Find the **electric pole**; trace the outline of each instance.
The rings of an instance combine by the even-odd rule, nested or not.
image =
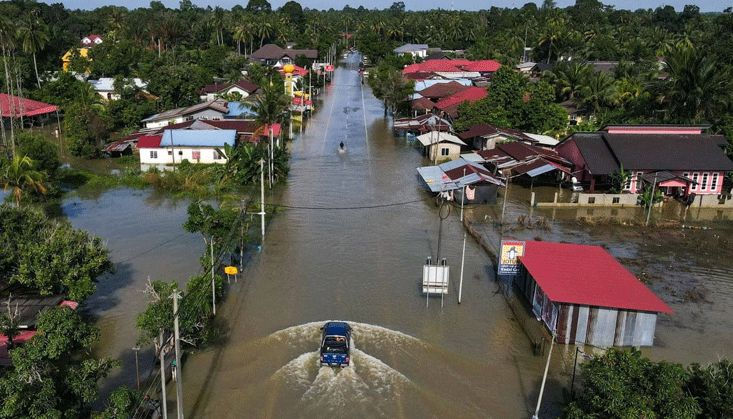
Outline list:
[[[160,366],[161,388],[161,399],[160,403],[162,408],[163,419],[168,419],[167,408],[166,378],[165,369],[164,336],[164,332],[161,327],[159,338],[160,342],[159,354]]]
[[[458,303],[461,304],[462,292],[462,288],[464,273],[465,256],[466,244],[466,228],[464,224],[463,227],[464,233],[463,238],[463,242],[461,264],[460,277],[458,297]],[[466,187],[465,183],[464,184],[462,194],[461,207],[460,220],[463,225],[463,216]],[[463,173],[463,182],[465,182],[466,169],[464,166]]]
[[[182,370],[180,352],[179,316],[178,307],[178,300],[181,296],[180,291],[174,291],[171,297],[173,300],[174,326],[174,344],[175,350],[176,372],[176,385],[177,407],[177,419],[184,419],[183,410],[183,395],[182,374]]]
[[[261,217],[261,226],[262,244],[264,244],[265,232],[265,212],[264,189],[264,159],[260,159],[261,179],[261,209],[260,213]]]
[[[215,278],[215,274],[214,269],[215,271],[214,254],[214,236],[212,235],[210,244],[211,266],[211,274],[212,296],[212,309],[213,315],[216,315],[216,295]]]

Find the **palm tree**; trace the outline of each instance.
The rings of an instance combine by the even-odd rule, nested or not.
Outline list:
[[[260,49],[263,45],[265,39],[269,39],[273,32],[274,28],[272,23],[269,18],[263,16],[257,27],[257,32],[260,37]]]
[[[6,92],[12,95],[13,92],[11,79],[11,75],[8,64],[8,58],[15,46],[15,28],[13,22],[8,18],[4,16],[0,16],[0,51],[2,54],[4,76]],[[10,119],[10,133],[11,153],[15,156],[15,142],[13,116],[13,106],[10,110],[11,115],[5,115],[5,117]],[[3,124],[3,116],[0,110],[0,131],[2,134],[3,141],[5,141],[5,128]]]
[[[269,161],[268,168],[270,172],[270,188],[274,182],[273,177],[274,173],[273,160],[274,153],[273,124],[281,122],[286,114],[289,105],[289,101],[283,91],[283,85],[279,78],[274,84],[270,80],[270,84],[263,87],[262,92],[257,98],[254,105],[254,109],[258,115],[257,119],[262,125],[266,124],[269,128],[269,139],[268,143],[269,153]]]
[[[553,45],[561,39],[562,35],[563,28],[565,24],[561,19],[551,19],[548,23],[543,34],[541,36],[539,40],[539,46],[549,45],[547,59],[546,61],[549,65],[552,55]]]
[[[47,190],[44,184],[44,173],[34,170],[34,164],[32,159],[27,156],[14,155],[11,160],[7,160],[0,167],[0,184],[5,192],[12,188],[12,194],[18,207],[20,206],[20,202],[22,195],[25,191],[30,189],[42,194],[46,194]]]
[[[565,62],[557,64],[548,75],[555,85],[557,97],[563,100],[571,99],[572,100],[576,99],[585,81],[590,76],[592,69],[586,64],[578,62]]]
[[[725,67],[719,65],[714,57],[688,44],[679,43],[675,48],[671,49],[665,61],[664,69],[668,73],[669,77],[664,86],[666,92],[664,99],[669,103],[670,119],[685,122],[695,123],[704,121],[711,122],[720,117],[728,107],[733,99],[733,84]]]
[[[609,98],[611,95],[611,89],[614,83],[613,78],[602,72],[592,72],[585,81],[583,86],[580,91],[582,103],[586,106],[591,106],[594,113],[598,113],[601,107],[609,102]]]
[[[237,50],[239,55],[241,55],[241,44],[245,42],[245,56],[246,54],[246,42],[250,36],[250,29],[248,24],[244,21],[240,21],[233,27],[233,37],[237,44]]]
[[[37,66],[36,53],[42,50],[46,45],[49,39],[46,26],[38,16],[38,10],[34,9],[31,13],[26,21],[18,29],[17,35],[21,43],[23,51],[32,54],[34,67],[38,88],[40,88],[41,84]]]

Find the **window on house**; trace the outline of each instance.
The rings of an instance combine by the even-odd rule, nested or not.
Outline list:
[[[711,191],[716,191],[718,187],[718,173],[715,173],[711,175],[711,183],[710,187]]]
[[[632,179],[633,176],[629,175],[630,176],[627,176],[624,186],[625,191],[626,190],[630,190],[631,189],[631,185]]]
[[[612,199],[612,203],[615,204],[619,204],[620,202],[620,197],[613,197]]]
[[[219,152],[221,151],[216,149],[214,150],[213,151],[213,159],[215,160],[219,160],[223,158],[223,153]]]
[[[597,198],[593,197],[589,197],[588,200],[588,204],[595,204],[595,199]]]
[[[441,148],[441,156],[448,156],[449,154],[449,148]]]
[[[697,190],[699,186],[698,184],[699,178],[699,173],[693,173],[692,176],[693,184],[691,188],[691,190]]]
[[[155,150],[151,150],[150,153],[150,158],[153,159],[157,159],[157,151]]]
[[[635,184],[635,189],[638,190],[641,188],[642,184],[642,178],[643,172],[638,172],[636,173]]]
[[[168,152],[167,152],[169,156],[173,155],[173,151],[172,150],[168,150]]]
[[[704,174],[703,172],[702,179],[701,190],[707,190],[709,175],[706,171]]]

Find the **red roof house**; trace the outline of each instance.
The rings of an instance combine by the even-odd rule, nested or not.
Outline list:
[[[459,92],[440,100],[435,104],[435,108],[454,118],[458,115],[458,109],[459,105],[465,102],[475,102],[487,96],[487,91],[485,88],[477,87],[469,87]]]
[[[0,93],[0,111],[3,118],[9,118],[30,117],[52,113],[58,110],[57,106],[38,101],[6,94],[4,93]]]
[[[476,72],[486,75],[497,71],[501,67],[500,63],[494,60],[486,60],[474,61],[463,59],[430,59],[420,63],[412,64],[405,67],[401,73],[406,76],[418,73],[422,74]]]
[[[519,262],[522,268],[519,275],[515,280],[518,287],[529,301],[534,315],[543,322],[559,343],[588,344],[599,347],[622,346],[653,346],[657,313],[671,314],[672,310],[667,305],[602,247],[596,246],[536,241],[528,241]]]
[[[457,82],[453,81],[448,83],[437,83],[429,87],[418,92],[422,97],[427,98],[432,100],[441,99],[450,96],[467,89],[469,87]]]
[[[159,148],[162,136],[163,135],[145,135],[138,138],[138,142],[137,145],[138,149],[147,148]]]

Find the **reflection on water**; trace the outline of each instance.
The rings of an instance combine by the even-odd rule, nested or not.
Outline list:
[[[147,297],[142,293],[148,280],[172,280],[182,284],[191,276],[199,272],[199,257],[203,251],[203,241],[196,235],[185,232],[181,226],[185,222],[188,202],[165,199],[151,192],[131,189],[115,189],[102,194],[96,199],[83,199],[72,197],[65,199],[62,206],[63,211],[74,227],[86,230],[103,239],[110,252],[110,256],[116,271],[99,279],[96,293],[87,300],[81,308],[96,319],[101,331],[101,342],[95,350],[96,355],[122,359],[122,367],[113,372],[113,377],[104,386],[104,393],[115,385],[123,383],[133,386],[135,381],[134,347],[138,336],[134,319],[147,305]],[[151,365],[152,357],[148,350],[140,352],[142,374],[146,373]]]

